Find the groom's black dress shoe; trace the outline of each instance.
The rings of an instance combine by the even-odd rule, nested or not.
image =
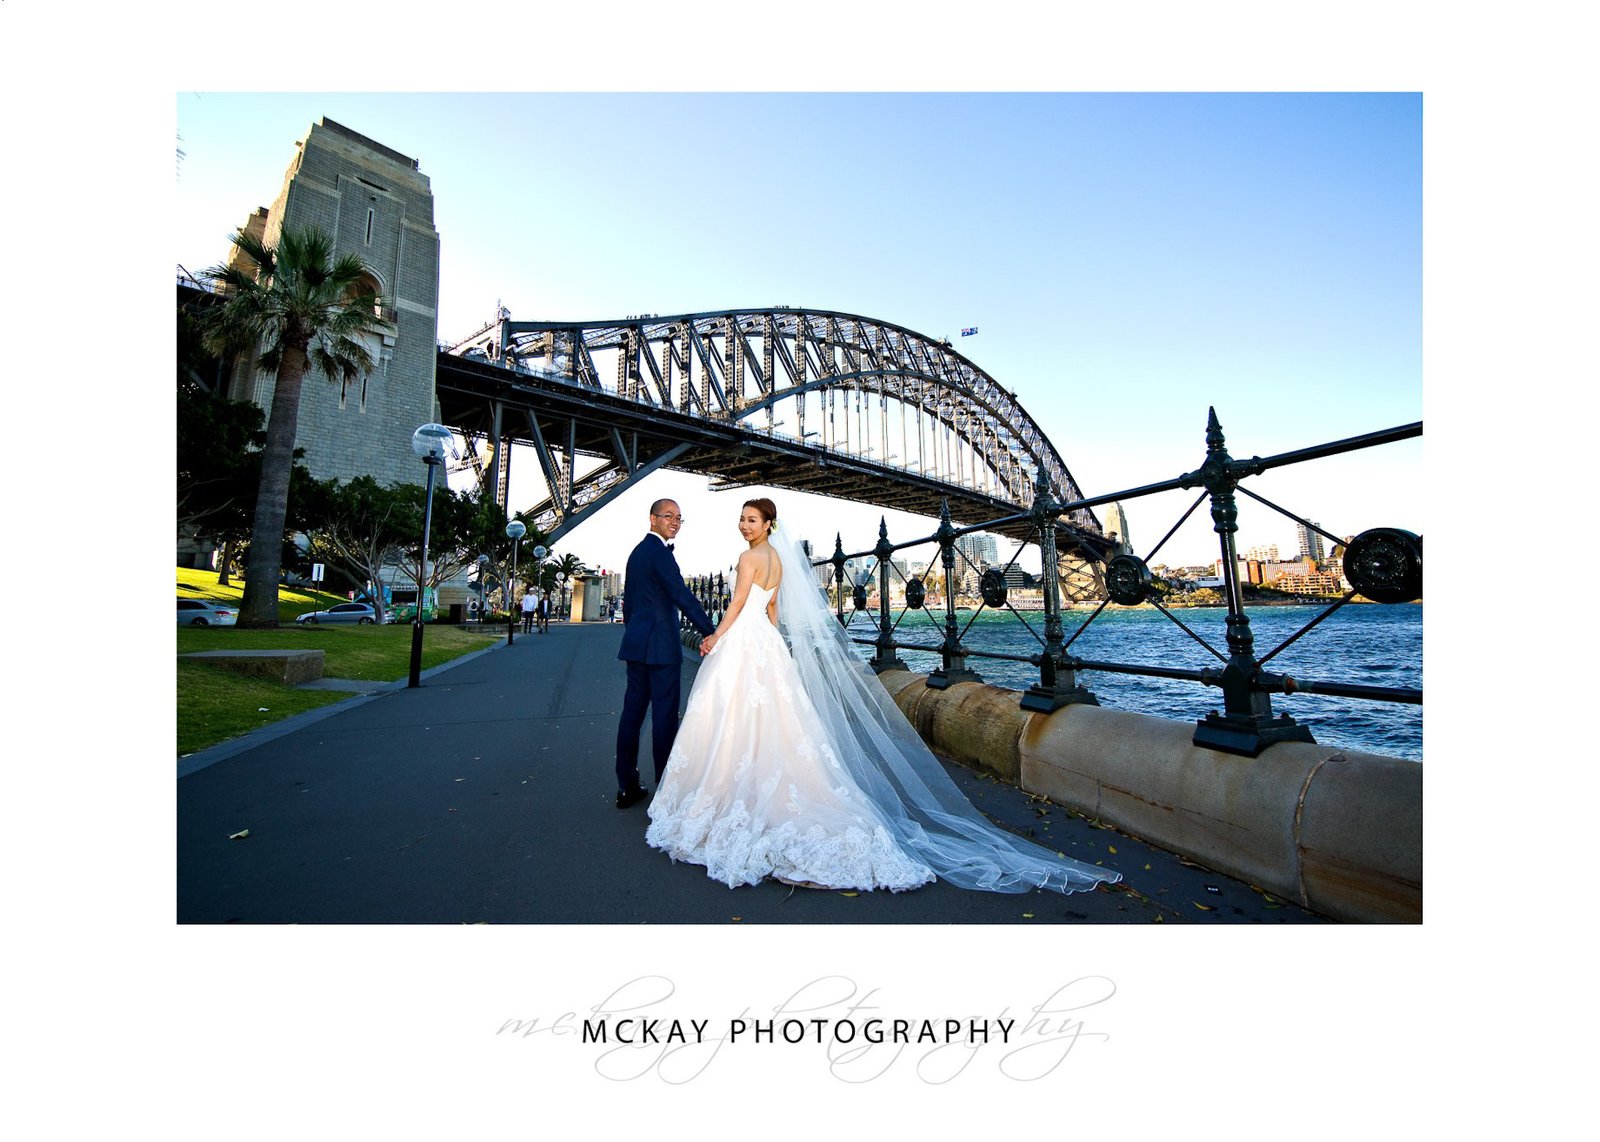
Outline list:
[[[647,798],[647,791],[636,785],[629,789],[619,791],[616,800],[617,809],[625,809]]]

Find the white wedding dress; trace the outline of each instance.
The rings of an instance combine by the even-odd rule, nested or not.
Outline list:
[[[752,584],[744,608],[699,668],[664,777],[651,802],[647,842],[677,860],[705,865],[709,876],[733,887],[773,877],[836,888],[904,890],[933,881],[934,871],[905,852],[843,768],[832,745],[816,732],[821,720],[802,687],[785,642],[766,614],[772,590]]]
[[[766,613],[774,591],[753,584],[739,614],[700,665],[665,773],[650,805],[646,841],[675,859],[705,865],[709,876],[734,888],[772,877],[833,888],[906,890],[941,878],[962,888],[1020,893],[1040,887],[1068,894],[1121,879],[1116,872],[1078,862],[1002,830],[973,808],[862,660],[810,575],[807,555],[781,522],[770,535],[771,548],[785,569],[776,590],[781,632]]]

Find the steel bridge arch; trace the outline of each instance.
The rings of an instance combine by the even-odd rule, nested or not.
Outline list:
[[[1031,507],[1039,473],[1058,502],[1085,498],[1055,447],[1011,392],[949,344],[898,325],[844,312],[779,306],[579,322],[512,321],[506,311],[462,341],[441,348],[438,384],[442,414],[469,440],[469,457],[504,505],[510,441],[532,445],[552,494],[532,509],[542,529],[561,534],[635,480],[662,466],[700,472],[728,487],[754,483],[819,492],[936,516],[940,497],[948,500],[956,519],[994,518]],[[1104,539],[1092,511],[1074,511],[1069,525],[1086,540]],[[889,403],[898,408],[901,453],[888,450]],[[781,406],[795,422],[795,432],[779,433],[775,415]],[[830,468],[830,481],[807,481],[800,468]],[[578,456],[599,457],[601,465],[579,478]],[[474,441],[488,440],[492,466],[478,457]],[[919,430],[914,465],[910,453],[912,420]],[[593,407],[587,419],[577,407],[586,396]],[[497,390],[484,367],[503,378]],[[863,402],[876,397],[876,416]]]

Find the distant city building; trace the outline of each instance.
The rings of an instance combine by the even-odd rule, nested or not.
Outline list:
[[[998,562],[998,544],[995,536],[979,533],[970,533],[957,537],[955,544],[957,551],[963,554],[973,564],[981,567]]]
[[[1322,535],[1304,524],[1297,524],[1297,534],[1299,546],[1299,559],[1310,559],[1320,563],[1324,558],[1324,545]],[[1320,526],[1316,521],[1312,521],[1313,526]]]
[[[1339,577],[1330,573],[1313,569],[1306,563],[1279,563],[1280,572],[1269,584],[1279,590],[1296,594],[1326,596],[1341,593],[1341,582]]]
[[[1277,544],[1256,545],[1244,551],[1242,558],[1262,563],[1275,563],[1280,561],[1279,549]]]
[[[817,584],[825,589],[833,587],[834,582],[834,566],[829,562],[825,562],[819,565],[812,562],[812,573]],[[813,561],[823,557],[808,539],[800,539],[800,545],[807,558]]]

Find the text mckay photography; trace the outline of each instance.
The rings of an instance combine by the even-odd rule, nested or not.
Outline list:
[[[1058,1071],[1075,1053],[1098,1048],[1111,1038],[1103,1023],[1117,989],[1112,979],[1097,975],[1070,979],[1038,998],[985,1012],[904,1010],[891,989],[866,985],[843,975],[822,976],[795,988],[781,989],[776,1002],[750,1003],[737,1010],[711,1009],[684,995],[667,976],[646,974],[613,988],[590,1007],[556,1013],[507,1017],[494,1034],[588,1054],[599,1076],[618,1082],[653,1078],[676,1085],[693,1080],[710,1070],[724,1052],[776,1052],[791,1073],[813,1065],[817,1072],[847,1083],[868,1083],[893,1072],[909,1073],[924,1083],[941,1084],[978,1071],[1021,1082],[1039,1081]]]

